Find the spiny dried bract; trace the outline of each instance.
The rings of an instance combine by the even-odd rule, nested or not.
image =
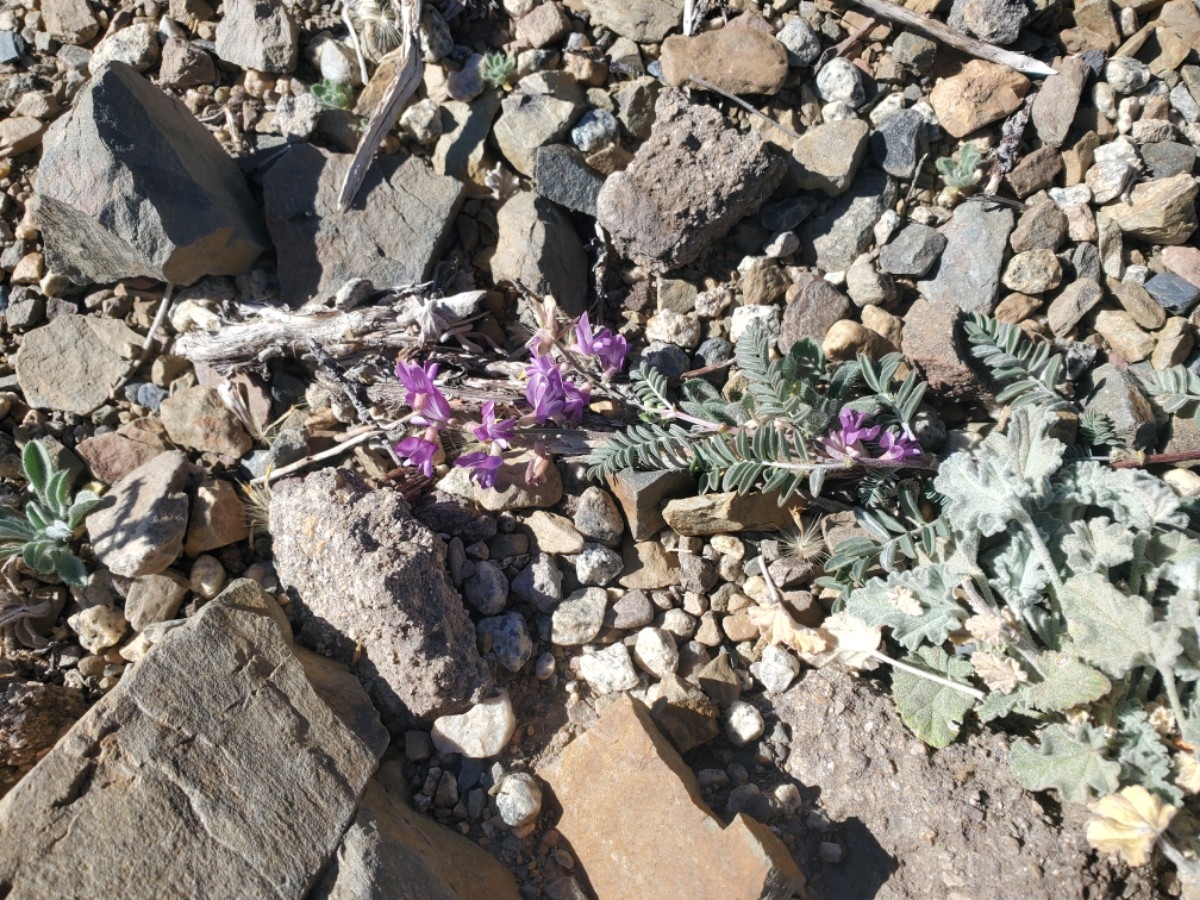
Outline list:
[[[349,14],[358,31],[363,47],[364,53],[373,61],[378,61],[399,47],[402,41],[402,33],[398,13],[394,5],[386,0],[353,0],[349,7]]]

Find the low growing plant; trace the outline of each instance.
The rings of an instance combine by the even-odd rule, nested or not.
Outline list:
[[[498,51],[490,51],[485,54],[480,67],[480,74],[483,81],[495,88],[501,88],[506,84],[516,68],[515,60]]]
[[[945,186],[944,196],[952,203],[981,180],[979,168],[982,158],[974,144],[968,143],[962,146],[954,156],[938,158],[935,162],[935,166]]]
[[[65,470],[58,470],[44,446],[39,441],[28,441],[22,453],[22,468],[33,496],[26,504],[22,514],[6,509],[0,509],[0,556],[19,555],[30,570],[42,575],[57,575],[67,584],[81,586],[87,583],[87,572],[83,563],[72,552],[70,546],[88,515],[102,500],[92,491],[84,490],[71,497],[69,493],[70,474]]]
[[[350,109],[353,104],[353,88],[347,83],[326,78],[319,82],[312,85],[311,92],[321,105],[333,109]]]

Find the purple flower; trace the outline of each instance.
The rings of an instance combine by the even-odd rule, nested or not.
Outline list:
[[[495,401],[489,400],[483,406],[481,410],[482,423],[477,426],[472,426],[472,430],[478,440],[482,442],[491,442],[503,449],[507,449],[514,438],[515,417],[497,421],[495,414]]]
[[[455,461],[455,466],[471,469],[471,476],[481,487],[492,488],[496,480],[498,471],[503,463],[502,457],[489,454],[483,451],[477,451],[461,455]]]
[[[574,423],[580,422],[585,408],[590,400],[590,387],[586,384],[579,386],[570,381],[564,381],[564,411],[567,421]]]
[[[895,437],[891,432],[885,431],[879,437],[878,445],[883,452],[877,459],[892,462],[900,462],[910,458],[918,458],[924,455],[918,442],[904,433]]]
[[[396,376],[406,390],[406,402],[414,411],[413,422],[419,425],[431,425],[436,423],[439,427],[449,421],[451,414],[449,405],[445,397],[433,382],[439,368],[437,364],[428,362],[423,365],[399,360],[396,365]]]
[[[873,440],[880,432],[879,426],[865,428],[866,416],[844,407],[839,416],[840,427],[818,441],[829,458],[855,461],[869,457],[869,452],[863,445],[863,440]]]
[[[411,436],[401,440],[396,444],[394,449],[404,464],[418,469],[425,477],[429,478],[433,477],[434,457],[438,450],[438,445],[432,441],[419,437]]]
[[[585,384],[582,388],[563,378],[561,370],[549,356],[536,356],[525,370],[529,380],[526,392],[526,399],[533,408],[532,418],[538,425],[550,420],[578,422],[582,417],[583,410],[590,398],[590,390]]]
[[[593,335],[588,315],[585,311],[577,323],[575,349],[581,353],[593,355],[597,358],[604,370],[602,378],[606,381],[622,369],[628,349],[628,343],[624,336],[612,333],[607,327],[601,327]]]

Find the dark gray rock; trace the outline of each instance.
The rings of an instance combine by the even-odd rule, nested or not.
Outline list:
[[[298,56],[298,26],[281,0],[224,0],[224,14],[216,29],[215,52],[222,60],[244,68],[286,75],[295,69]]]
[[[922,72],[931,66],[936,56],[937,45],[928,39],[907,31],[898,35],[892,46],[892,54],[897,62],[918,72]]]
[[[810,275],[802,278],[788,290],[788,302],[785,308],[777,344],[781,353],[787,354],[796,342],[807,337],[821,343],[835,321],[849,317],[854,307],[850,299],[823,279]]]
[[[925,275],[937,261],[947,244],[946,236],[931,227],[917,223],[909,223],[880,251],[879,262],[881,271],[888,274],[921,277]]]
[[[1200,299],[1200,288],[1185,279],[1170,273],[1160,273],[1147,280],[1144,286],[1146,291],[1165,309],[1175,316],[1186,316]]]
[[[304,643],[322,647],[340,661],[358,660],[354,669],[391,731],[403,728],[419,718],[431,718],[465,709],[491,686],[491,678],[476,648],[474,629],[460,600],[445,576],[445,544],[412,517],[407,505],[397,493],[372,491],[357,475],[344,470],[330,469],[276,484],[270,510],[276,569],[281,584],[290,592]]]
[[[609,494],[602,489],[594,485],[587,488],[580,497],[573,521],[577,530],[583,535],[611,547],[615,547],[619,545],[625,529],[625,524],[617,504]]]
[[[577,316],[584,311],[588,280],[588,263],[578,236],[567,215],[551,201],[530,192],[523,192],[508,199],[496,215],[499,237],[491,262],[493,282],[519,284],[538,295],[552,294],[567,315]]]
[[[874,227],[882,213],[894,205],[896,190],[895,183],[884,172],[868,169],[861,173],[847,192],[841,196],[820,216],[805,223],[798,233],[804,246],[807,259],[826,271],[846,271],[857,256],[868,248]]]
[[[473,608],[486,615],[493,615],[503,610],[507,604],[509,588],[508,580],[499,566],[489,561],[477,561],[474,573],[464,579],[462,588],[464,600]]]
[[[709,338],[702,342],[693,355],[693,368],[701,368],[715,366],[728,361],[733,355],[733,346],[729,341],[722,338]],[[718,388],[722,387],[728,379],[728,369],[724,367],[708,373],[702,377]]]
[[[1030,9],[1023,0],[955,0],[947,20],[951,28],[989,43],[1003,46],[1015,42],[1021,30],[1030,17]]]
[[[48,897],[80,896],[95,891],[127,897],[305,896],[332,857],[389,739],[363,691],[344,667],[292,646],[290,631],[278,604],[250,580],[238,581],[184,624],[167,632],[141,661],[79,721],[31,773],[0,801],[0,882],[10,886],[13,896]],[[151,836],[171,836],[170,860]],[[122,848],[120,853],[95,854],[100,846]]]
[[[910,109],[901,109],[886,115],[877,123],[876,130],[871,136],[870,143],[874,157],[884,171],[897,178],[912,178],[924,149],[923,133],[926,122],[919,113]]]
[[[39,170],[36,216],[45,244],[47,267],[79,283],[104,283],[140,276],[187,286],[205,275],[237,275],[247,271],[266,246],[259,213],[237,165],[182,103],[170,98],[124,63],[111,63],[80,92],[70,115],[58,121],[48,134]]]
[[[512,592],[535,607],[540,613],[551,614],[562,598],[562,574],[551,555],[540,552],[533,556],[528,566],[516,575],[512,583]]]
[[[597,172],[588,166],[579,152],[564,145],[551,145],[538,148],[535,180],[537,193],[543,197],[565,208],[592,216],[596,216],[596,201],[605,179]]]
[[[1145,143],[1140,148],[1140,153],[1153,178],[1165,178],[1180,174],[1189,174],[1194,170],[1197,152],[1191,145],[1172,141]]]
[[[0,685],[0,797],[6,793],[45,755],[50,752],[63,733],[88,710],[81,689],[18,679],[6,679]]]
[[[760,213],[760,221],[767,230],[777,233],[795,229],[816,210],[818,203],[814,198],[806,196],[798,196],[765,204]]]
[[[968,312],[989,313],[995,305],[1000,285],[1000,276],[1009,235],[1014,225],[1014,213],[1010,208],[1000,206],[992,207],[980,202],[965,202],[956,208],[953,218],[940,229],[948,241],[938,263],[927,280],[918,282],[917,287],[922,296],[934,302],[955,305]]]
[[[1085,397],[1084,410],[1098,412],[1109,418],[1122,445],[1138,450],[1151,450],[1157,443],[1157,431],[1153,410],[1140,388],[1135,375],[1110,364],[1105,364],[1093,370],[1081,385]]]
[[[426,162],[415,157],[380,157],[374,161],[350,210],[340,212],[337,200],[350,159],[349,155],[332,155],[305,143],[294,147],[268,171],[264,179],[264,201],[268,227],[278,255],[281,298],[294,306],[313,298],[333,296],[349,279],[366,278],[381,288],[425,281],[450,232],[465,192],[457,179],[436,174]]]
[[[783,179],[786,167],[783,161],[769,154],[757,136],[740,134],[717,110],[707,106],[690,104],[679,91],[664,91],[656,104],[656,119],[650,138],[639,148],[629,167],[608,177],[597,201],[597,220],[623,255],[659,274],[691,262],[734,227],[742,217],[756,212]]]
[[[1087,279],[1100,282],[1102,265],[1099,250],[1095,244],[1087,243],[1080,243],[1073,250],[1071,256],[1071,264],[1078,279]]]

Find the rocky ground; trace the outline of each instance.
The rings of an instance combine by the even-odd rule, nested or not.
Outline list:
[[[337,201],[352,151],[401,63],[399,24],[390,7],[297,0],[176,0],[117,6],[78,0],[8,0],[0,10],[0,306],[0,474],[9,505],[21,504],[21,447],[39,438],[78,488],[93,482],[106,499],[88,518],[80,552],[91,581],[74,589],[9,564],[0,598],[0,896],[46,897],[112,888],[127,894],[485,897],[1148,897],[1181,893],[1169,865],[1129,870],[1092,852],[1077,810],[1022,790],[1007,766],[1007,740],[983,732],[936,754],[905,730],[877,680],[806,668],[761,637],[747,611],[766,595],[765,567],[801,623],[817,625],[828,611],[811,545],[788,539],[803,522],[768,496],[699,495],[688,473],[627,473],[595,484],[569,434],[547,436],[559,457],[539,486],[525,486],[526,456],[508,459],[493,490],[444,465],[427,480],[400,466],[383,433],[400,412],[389,374],[398,354],[441,360],[456,409],[493,397],[520,415],[521,297],[552,295],[567,317],[588,311],[670,379],[697,369],[722,389],[738,337],[761,322],[782,353],[809,336],[834,360],[899,351],[931,385],[924,440],[932,453],[972,445],[992,426],[993,388],[971,364],[956,330],[967,313],[987,313],[1061,349],[1080,403],[1108,416],[1127,446],[1172,454],[1200,450],[1200,435],[1187,419],[1157,420],[1132,374],[1183,364],[1200,374],[1196,156],[1200,141],[1200,7],[1192,0],[909,1],[978,43],[974,53],[826,0],[678,4],[672,0],[521,0],[426,3],[420,22],[421,81],[347,211]],[[599,400],[583,421],[591,438],[629,421]],[[1161,472],[1180,494],[1200,495],[1200,479],[1184,463]],[[976,57],[1000,46],[1025,56],[1031,74]],[[855,532],[845,512],[821,520],[828,545]]]

